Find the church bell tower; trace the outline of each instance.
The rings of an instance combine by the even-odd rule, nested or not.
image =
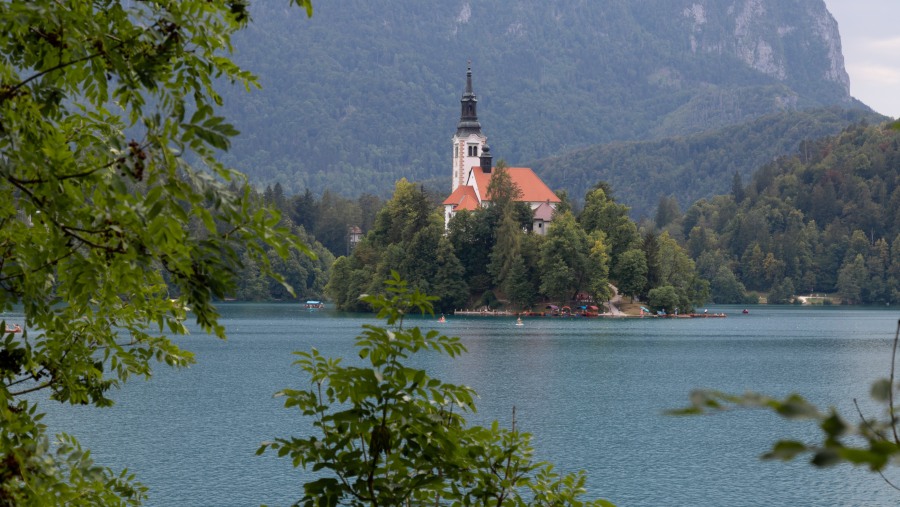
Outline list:
[[[486,143],[486,136],[482,135],[481,126],[477,117],[477,99],[472,86],[472,77],[471,62],[469,62],[467,72],[466,87],[461,99],[461,114],[456,133],[452,139],[453,148],[452,191],[465,184],[472,167],[480,166],[482,153]]]

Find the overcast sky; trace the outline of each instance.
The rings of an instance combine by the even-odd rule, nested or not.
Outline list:
[[[900,0],[825,0],[826,5],[838,23],[841,37],[846,69],[850,77],[851,95],[880,113],[896,118],[900,117]]]

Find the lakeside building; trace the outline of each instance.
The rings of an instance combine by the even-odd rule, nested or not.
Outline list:
[[[477,117],[477,98],[473,90],[471,64],[467,70],[466,87],[461,99],[461,114],[456,133],[452,138],[453,152],[451,194],[443,201],[445,224],[446,228],[452,216],[462,210],[472,210],[490,205],[490,197],[487,192],[493,174],[492,155]],[[561,201],[545,183],[528,167],[508,167],[506,169],[512,181],[522,191],[517,201],[528,203],[534,215],[532,231],[539,234],[545,234],[552,220],[553,211]]]

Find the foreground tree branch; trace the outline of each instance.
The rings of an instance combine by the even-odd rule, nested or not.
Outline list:
[[[156,363],[182,367],[193,362],[193,355],[178,348],[169,336],[185,333],[186,306],[203,330],[224,337],[214,302],[233,291],[243,260],[235,252],[246,247],[245,258],[272,276],[269,251],[284,257],[293,251],[311,252],[279,222],[279,214],[250,206],[243,176],[218,162],[217,154],[227,149],[236,130],[215,112],[221,100],[215,88],[225,81],[255,88],[257,79],[230,61],[231,36],[249,22],[247,2],[192,0],[152,2],[38,0],[0,3],[0,178],[0,312],[23,308],[27,337],[0,329],[0,505],[138,505],[147,493],[128,473],[117,474],[96,465],[75,440],[62,434],[56,446],[50,443],[32,392],[45,389],[56,402],[110,406],[109,391],[135,375],[149,377]],[[293,4],[312,12],[309,0],[291,0]]]
[[[691,406],[669,412],[674,415],[695,415],[741,408],[760,408],[770,410],[786,419],[816,421],[821,432],[821,441],[811,443],[794,440],[781,440],[775,443],[770,451],[763,455],[764,459],[792,460],[801,455],[809,456],[810,463],[817,467],[828,467],[843,463],[866,467],[880,476],[891,488],[900,489],[883,474],[888,468],[900,466],[900,441],[898,437],[898,420],[894,404],[894,390],[900,388],[894,381],[897,348],[900,341],[900,320],[894,336],[889,378],[874,381],[870,393],[874,401],[884,405],[886,415],[884,419],[865,417],[854,398],[853,402],[857,409],[858,425],[844,418],[833,408],[824,410],[810,403],[797,393],[781,400],[753,392],[737,395],[708,390],[698,390],[691,393]]]
[[[275,395],[285,399],[285,408],[298,409],[301,415],[312,418],[316,434],[303,437],[283,437],[262,444],[257,454],[270,450],[300,466],[320,472],[319,478],[303,484],[304,495],[296,504],[310,507],[322,505],[405,505],[590,506],[601,507],[613,505],[605,500],[583,501],[585,477],[583,472],[561,476],[553,471],[552,465],[534,460],[530,437],[516,428],[504,429],[495,421],[490,427],[468,426],[463,415],[474,412],[474,392],[468,387],[445,383],[407,364],[413,354],[434,353],[455,357],[466,350],[457,338],[445,336],[434,330],[425,332],[417,327],[403,329],[403,317],[415,310],[433,315],[432,302],[437,299],[410,289],[395,271],[386,282],[387,295],[363,297],[387,324],[386,328],[367,324],[355,342],[364,366],[343,366],[340,359],[325,358],[318,351],[296,352],[298,365],[309,378],[311,389],[284,389]]]

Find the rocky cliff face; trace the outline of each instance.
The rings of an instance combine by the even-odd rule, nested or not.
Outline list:
[[[791,61],[793,55],[797,54],[798,44],[817,49],[811,52],[819,56],[818,78],[839,85],[843,91],[845,100],[849,100],[849,76],[845,71],[838,26],[822,1],[797,2],[787,2],[775,0],[741,0],[725,2],[707,0],[692,2],[682,10],[682,16],[689,21],[688,35],[692,53],[703,52],[719,54],[732,54],[751,68],[780,81],[787,81],[793,74],[806,74],[797,70],[807,67]],[[724,25],[711,23],[711,19],[724,20]]]
[[[235,41],[239,61],[258,74],[265,90],[250,97],[226,95],[227,112],[244,134],[234,142],[228,161],[265,183],[280,182],[288,192],[329,189],[348,194],[387,192],[400,176],[447,187],[449,140],[457,122],[467,60],[472,61],[480,119],[496,158],[516,165],[593,144],[681,135],[744,122],[775,112],[821,106],[863,107],[851,99],[836,24],[821,0],[518,0],[423,2],[419,0],[315,0],[315,14],[309,21],[277,2],[253,2],[253,25]]]

